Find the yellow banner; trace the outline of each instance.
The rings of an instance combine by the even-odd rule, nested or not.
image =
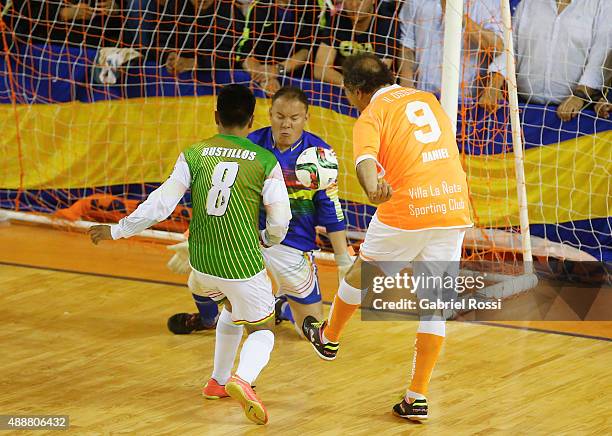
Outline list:
[[[2,158],[0,173],[0,188],[8,189],[63,189],[162,181],[166,179],[180,151],[187,145],[217,133],[214,118],[214,96],[182,98],[156,98],[121,100],[108,102],[55,104],[12,107],[0,104],[0,122],[3,127],[0,143]],[[595,136],[585,136],[558,144],[528,149],[525,154],[525,171],[531,223],[552,223],[606,217],[612,215],[606,204],[611,191],[610,165],[612,150],[612,130]],[[468,173],[472,202],[477,222],[484,226],[518,225],[518,211],[513,154],[488,156],[465,156],[464,165]],[[341,174],[339,181],[340,198],[356,202],[367,203],[355,176],[351,145],[353,118],[329,110],[312,106],[307,129],[325,139],[338,153]],[[258,100],[255,129],[268,125],[269,100]]]

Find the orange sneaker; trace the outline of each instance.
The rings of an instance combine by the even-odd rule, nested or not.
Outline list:
[[[245,414],[247,418],[257,424],[262,425],[268,423],[268,414],[263,404],[249,384],[234,374],[225,386],[226,393],[242,405]]]
[[[229,396],[225,390],[225,386],[220,384],[212,377],[206,384],[202,391],[202,395],[206,398],[211,400],[215,400]]]

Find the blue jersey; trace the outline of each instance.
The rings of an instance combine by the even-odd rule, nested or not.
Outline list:
[[[254,143],[272,152],[277,159],[282,169],[289,196],[292,215],[287,234],[281,244],[303,251],[317,250],[315,225],[325,226],[328,233],[345,229],[345,222],[338,195],[338,190],[335,186],[327,190],[316,191],[305,187],[299,183],[295,174],[295,167],[298,156],[306,149],[312,147],[322,147],[328,149],[332,148],[320,138],[314,134],[304,131],[300,139],[290,148],[283,152],[275,147],[271,127],[266,127],[251,133],[248,137]],[[265,213],[260,214],[260,228],[265,229]]]

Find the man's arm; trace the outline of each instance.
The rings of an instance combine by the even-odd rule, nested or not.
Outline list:
[[[488,111],[493,112],[499,108],[499,103],[503,98],[503,91],[506,79],[506,55],[500,33],[493,32],[499,35],[501,45],[492,53],[494,56],[488,67],[488,71],[487,84],[478,99],[478,105]],[[526,2],[520,2],[517,8],[512,21],[512,33],[517,66],[519,61],[518,26],[524,11]],[[502,32],[498,24],[501,23],[501,18],[491,15],[490,20],[490,30],[494,28]]]
[[[62,21],[83,20],[87,19],[94,15],[94,9],[84,2],[80,2],[76,4],[68,4],[60,9],[59,17]]]
[[[612,5],[608,2],[604,2],[595,20],[595,25],[593,31],[592,42],[581,78],[579,79],[577,89],[581,91],[585,94],[590,95],[589,88],[594,91],[601,91],[604,84],[604,69],[612,42],[612,25],[610,19],[612,16]]]
[[[353,128],[353,146],[357,177],[370,202],[377,205],[389,200],[392,194],[392,188],[384,179],[384,169],[378,161],[378,158],[381,146],[381,121],[378,115],[366,110],[358,119]],[[380,167],[381,172],[377,171]]]
[[[416,27],[417,19],[413,0],[407,0],[400,11],[399,15],[401,40],[401,61],[399,74],[401,86],[416,87],[416,73],[417,67],[415,59],[416,35]]]
[[[292,72],[297,69],[305,65],[308,59],[308,54],[309,50],[307,48],[303,48],[298,50],[288,59],[281,64],[284,66],[286,72]]]
[[[122,219],[115,225],[97,225],[90,227],[88,232],[95,245],[102,240],[107,240],[123,238],[128,238],[167,218],[173,211],[191,184],[191,176],[183,154],[181,154],[170,177],[159,187],[150,194],[144,202],[139,205],[137,209],[128,216]]]
[[[266,228],[260,232],[263,244],[268,247],[274,245],[279,244],[285,237],[292,217],[288,195],[282,172],[280,166],[277,162],[274,168],[269,175],[264,184],[262,192],[262,199],[266,214]]]
[[[339,279],[341,280],[349,269],[353,262],[347,250],[347,245],[344,214],[342,210],[338,194],[338,187],[335,185],[328,189],[319,191],[316,193],[313,199],[317,216],[317,224],[325,226],[329,238],[333,248],[335,261],[338,268]]]
[[[378,173],[378,166],[377,161],[373,158],[366,158],[357,163],[356,171],[358,179],[363,189],[371,202],[376,205],[380,204],[389,200],[392,195],[392,187],[383,178],[379,178]]]
[[[602,10],[596,18],[593,33],[593,42],[590,48],[587,60],[582,75],[572,93],[558,106],[557,113],[559,117],[562,121],[568,121],[577,116],[582,108],[587,104],[598,99],[602,96],[604,72],[604,68],[610,44],[609,35],[612,34],[612,27],[609,23],[609,17],[612,16],[612,6],[607,2],[602,6]]]
[[[252,80],[262,87],[263,90],[271,94],[275,93],[281,86],[277,79],[277,68],[270,64],[265,64],[260,62],[253,56],[248,56],[242,64],[244,70],[248,72],[251,76]]]
[[[334,62],[337,55],[337,50],[325,43],[322,43],[317,50],[314,67],[314,75],[316,79],[324,82],[340,86],[343,84],[343,78],[341,73],[334,68]]]
[[[402,46],[402,54],[399,73],[401,86],[416,88],[415,79],[415,72],[416,68],[415,59],[415,54],[414,50],[407,47]]]
[[[503,42],[502,37],[495,32],[478,23],[466,14],[465,16],[465,29],[470,45],[477,47],[479,51],[484,52],[492,56],[502,52],[503,50]]]
[[[340,230],[342,231],[328,232],[328,236],[332,245],[334,253],[334,258],[337,268],[339,281],[342,281],[353,264],[353,258],[349,254],[347,248],[346,230]]]
[[[486,111],[493,112],[497,111],[499,104],[503,96],[503,88],[505,80],[504,76],[497,72],[493,72],[488,75],[487,81],[487,85],[483,90],[478,100],[478,105],[486,110]]]
[[[601,91],[582,85],[578,85],[567,98],[564,99],[557,109],[557,114],[562,121],[568,121],[576,117],[585,105],[595,101],[601,97]]]
[[[346,230],[337,230],[339,231],[328,232],[327,235],[330,240],[334,253],[337,264],[339,259],[349,259],[349,262],[352,263],[348,254],[347,247]]]

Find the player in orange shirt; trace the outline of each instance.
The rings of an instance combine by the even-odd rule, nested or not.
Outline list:
[[[471,226],[466,176],[460,162],[455,136],[450,122],[434,94],[396,85],[392,72],[374,55],[366,53],[347,58],[343,67],[344,88],[349,100],[361,113],[353,129],[354,157],[358,179],[369,200],[379,208],[370,223],[357,260],[341,283],[327,320],[321,323],[312,317],[304,319],[303,330],[319,357],[326,360],[336,359],[340,335],[346,324],[361,302],[362,294],[362,266],[365,261],[373,264],[387,275],[398,273],[412,262],[414,275],[434,275],[453,274],[460,258],[465,229]],[[411,383],[402,401],[393,407],[395,415],[413,420],[423,420],[428,418],[427,388],[445,336],[445,320],[438,312],[421,317],[417,331]],[[418,294],[427,290],[417,289]]]

